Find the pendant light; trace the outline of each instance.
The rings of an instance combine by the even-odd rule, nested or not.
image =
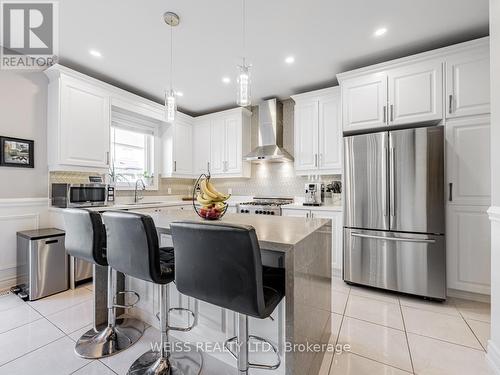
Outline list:
[[[237,80],[237,85],[238,89],[237,94],[237,104],[243,107],[251,105],[251,86],[250,88],[251,80],[250,71],[251,65],[247,65],[245,57],[246,53],[246,5],[245,0],[242,0],[242,26],[243,48],[243,53],[242,64],[237,67],[238,71]]]
[[[173,88],[173,27],[177,26],[180,22],[180,18],[176,13],[170,12],[166,12],[163,16],[165,23],[170,26],[170,89],[165,91],[165,101],[166,121],[171,123],[175,120],[177,109],[176,94]]]

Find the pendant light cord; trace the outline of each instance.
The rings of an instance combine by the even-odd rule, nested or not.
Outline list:
[[[242,0],[242,26],[243,46],[243,65],[245,65],[246,49],[246,0]]]
[[[170,53],[171,51],[170,60],[170,89],[172,92],[173,88],[173,26],[170,26],[170,43],[171,41],[170,48]]]

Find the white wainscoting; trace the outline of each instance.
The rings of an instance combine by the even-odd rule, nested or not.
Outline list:
[[[41,228],[48,226],[48,206],[49,202],[48,198],[22,198],[20,199],[0,199],[0,290],[8,289],[16,284],[17,248],[17,241],[16,232],[24,230],[29,230]]]
[[[488,341],[487,357],[495,373],[496,374],[500,375],[500,342],[492,340],[499,337],[498,331],[500,324],[500,318],[497,313],[500,302],[500,274],[498,271],[498,266],[500,259],[500,206],[491,206],[488,213],[491,223],[491,262],[492,266],[491,279],[491,292],[492,314],[491,328],[492,338]]]

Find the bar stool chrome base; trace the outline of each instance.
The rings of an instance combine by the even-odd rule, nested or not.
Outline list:
[[[127,318],[123,319],[117,319],[115,328],[107,325],[98,326],[98,332],[93,328],[86,332],[77,342],[75,347],[75,351],[78,356],[89,359],[98,359],[113,355],[135,344],[142,336],[146,327],[144,323],[134,318]]]
[[[162,357],[160,352],[154,351],[149,351],[145,353],[134,362],[126,375],[199,375],[201,371],[203,360],[201,353],[197,351],[195,347],[191,345],[191,350],[179,352],[172,352],[166,357]],[[186,345],[184,342],[183,347]]]

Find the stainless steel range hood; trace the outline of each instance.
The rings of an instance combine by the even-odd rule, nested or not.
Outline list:
[[[275,162],[294,161],[293,157],[283,148],[283,105],[275,99],[267,100],[260,104],[258,110],[259,114],[258,145],[254,150],[244,157],[245,160],[255,162],[266,161]]]

